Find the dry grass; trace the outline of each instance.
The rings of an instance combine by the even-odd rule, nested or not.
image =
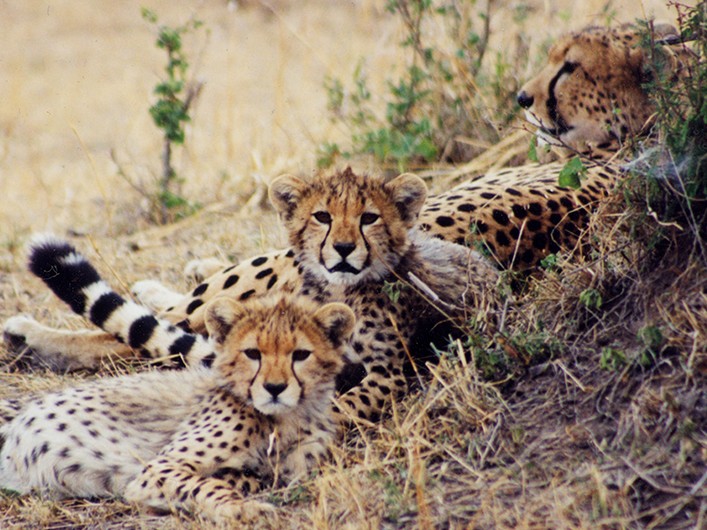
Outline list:
[[[553,353],[536,362],[512,361],[508,380],[492,384],[461,356],[452,355],[431,371],[426,390],[410,394],[383,423],[354,430],[329,463],[303,485],[264,494],[282,506],[278,521],[263,521],[263,527],[370,528],[393,527],[512,528],[703,528],[707,525],[706,458],[707,306],[704,269],[678,252],[668,253],[675,261],[652,264],[641,239],[650,235],[651,224],[636,238],[619,202],[606,206],[588,237],[603,243],[596,256],[576,257],[529,287],[520,300],[521,310],[510,314],[506,330],[514,345],[540,344]],[[52,326],[83,327],[40,283],[25,272],[22,245],[30,232],[47,229],[84,236],[77,242],[117,286],[148,276],[182,287],[181,268],[190,258],[216,255],[234,260],[283,245],[282,235],[263,199],[266,182],[283,171],[310,173],[317,142],[346,138],[325,119],[324,74],[348,78],[359,56],[367,56],[371,88],[381,87],[390,69],[400,65],[398,26],[382,11],[382,0],[337,3],[322,0],[250,2],[231,12],[224,1],[150,2],[166,23],[178,23],[193,12],[212,30],[208,41],[189,42],[200,52],[197,71],[207,82],[179,162],[187,197],[208,205],[199,214],[173,225],[151,228],[144,220],[142,198],[125,179],[145,185],[159,172],[160,139],[146,112],[162,61],[138,12],[144,2],[54,3],[30,1],[2,5],[4,27],[0,117],[0,192],[4,200],[0,215],[0,320],[23,311]],[[205,528],[208,524],[186,515],[160,517],[138,513],[120,502],[52,501],[33,498],[0,498],[2,528]],[[529,23],[551,30],[530,35],[532,51],[564,29],[605,22],[601,2],[584,2],[568,23],[559,2],[534,2]],[[26,373],[7,366],[0,374],[0,395],[59,388],[86,376]],[[646,345],[637,336],[646,325],[659,326],[665,339],[652,363],[638,364]],[[479,172],[517,153],[522,138],[470,163],[465,170]],[[629,21],[643,10],[669,20],[669,11],[658,0],[621,7],[616,18]],[[620,350],[628,361],[609,371],[600,367],[601,349]],[[578,301],[586,288],[599,290],[606,304],[592,311]],[[512,3],[500,1],[493,31],[502,39],[505,11]],[[440,188],[457,173],[430,173],[431,186]]]

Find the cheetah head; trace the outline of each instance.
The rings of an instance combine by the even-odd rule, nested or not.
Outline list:
[[[270,186],[270,199],[280,216],[288,232],[290,241],[303,265],[328,283],[349,285],[381,278],[397,265],[409,247],[408,231],[413,227],[427,195],[426,186],[420,178],[411,174],[403,174],[387,182],[376,178],[359,176],[348,169],[329,177],[319,177],[307,182],[291,175],[278,177]]]
[[[356,360],[347,343],[354,325],[354,314],[348,306],[338,303],[318,305],[301,297],[280,296],[275,298],[262,298],[240,302],[224,297],[215,299],[207,309],[205,321],[209,335],[215,340],[219,351],[213,365],[222,382],[223,387],[264,414],[278,416],[293,414],[312,405],[327,406],[334,391],[335,379],[346,363]]]
[[[640,37],[634,28],[626,26],[618,29],[592,27],[560,38],[551,48],[546,66],[523,86],[517,97],[518,102],[525,110],[527,120],[538,128],[538,137],[547,143],[563,145],[583,151],[588,146],[606,147],[629,136],[639,133],[653,113],[653,108],[642,85],[646,80],[643,51],[639,46]],[[668,43],[677,39],[677,30],[666,24],[656,24],[655,39]]]

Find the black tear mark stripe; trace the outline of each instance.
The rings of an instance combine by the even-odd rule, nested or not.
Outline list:
[[[72,246],[66,242],[52,237],[45,236],[35,240],[30,247],[29,268],[37,276],[61,299],[72,307],[74,311],[88,318],[99,327],[130,347],[143,353],[149,358],[161,358],[168,354],[175,358],[175,364],[185,360],[190,364],[209,358],[213,359],[213,349],[210,343],[202,336],[187,332],[165,320],[159,319],[147,309],[122,297],[103,281],[95,268]]]
[[[546,106],[549,118],[555,126],[557,130],[557,134],[561,134],[566,133],[570,128],[562,116],[559,115],[557,108],[558,103],[555,93],[556,84],[562,75],[573,73],[579,65],[577,63],[565,62],[561,68],[551,80],[548,87],[548,92],[549,96],[546,102]]]

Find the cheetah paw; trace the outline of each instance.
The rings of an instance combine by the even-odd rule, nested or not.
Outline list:
[[[184,296],[169,289],[159,282],[152,280],[142,280],[133,284],[131,288],[131,292],[136,299],[142,304],[154,311],[159,312],[167,310],[172,307],[177,305],[183,300]]]
[[[276,516],[277,512],[275,506],[271,504],[252,500],[246,500],[244,501],[233,501],[216,507],[212,515],[213,520],[222,524],[231,525],[235,521],[242,523],[252,523],[257,521],[261,521],[265,518],[272,518]]]
[[[203,282],[204,280],[231,265],[231,264],[223,261],[217,258],[207,258],[203,259],[195,259],[188,262],[184,269],[184,275],[186,279],[195,281],[197,283]]]
[[[3,326],[3,341],[6,348],[14,357],[3,364],[25,368],[38,367],[48,368],[54,371],[61,372],[72,369],[61,357],[59,353],[42,347],[39,336],[43,327],[34,318],[24,315],[18,315],[8,319]]]

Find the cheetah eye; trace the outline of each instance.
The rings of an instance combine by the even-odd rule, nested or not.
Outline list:
[[[378,220],[380,216],[377,214],[369,212],[366,212],[362,214],[360,219],[361,225],[369,225],[374,223]]]
[[[302,349],[298,349],[293,351],[292,356],[293,361],[298,362],[304,361],[306,359],[310,356],[312,352],[309,350]]]
[[[244,350],[243,351],[243,352],[249,359],[257,361],[261,359],[261,352],[257,349],[253,348],[249,348]]]
[[[566,74],[568,75],[573,73],[579,66],[579,63],[569,61],[565,61],[563,65],[558,73],[558,77],[561,75]]]
[[[318,211],[313,214],[313,217],[319,222],[323,224],[329,224],[332,222],[332,218],[330,214],[328,212],[322,211]]]

